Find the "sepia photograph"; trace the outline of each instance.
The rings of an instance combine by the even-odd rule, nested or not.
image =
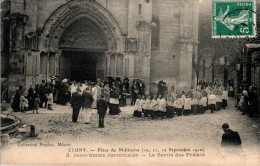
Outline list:
[[[1,0],[1,118],[0,165],[159,165],[198,166],[260,166],[260,0]]]

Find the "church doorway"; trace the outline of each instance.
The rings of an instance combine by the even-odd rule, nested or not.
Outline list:
[[[60,62],[60,74],[61,78],[68,78],[71,80],[84,82],[82,81],[86,80],[94,82],[99,78],[103,80],[105,76],[104,76],[106,65],[105,57],[103,52],[80,51],[76,51],[66,50],[62,52],[62,55],[59,60]]]
[[[69,78],[70,80],[81,81],[87,80],[95,82],[99,78],[103,80],[105,76],[104,77],[106,66],[106,60],[104,54],[104,52],[108,50],[107,38],[100,28],[100,27],[90,20],[86,18],[83,18],[76,21],[69,26],[63,33],[60,39],[59,44],[59,49],[63,51],[59,58],[59,62],[60,78]]]
[[[124,70],[123,65],[124,65],[124,61],[122,53],[124,46],[124,37],[118,24],[111,13],[108,10],[98,3],[94,1],[70,1],[57,9],[46,22],[43,28],[41,38],[39,45],[40,50],[44,50],[45,55],[41,56],[40,65],[46,59],[46,65],[42,67],[43,70],[41,78],[46,75],[46,79],[54,75],[58,76],[62,79],[67,78],[73,80],[82,81],[84,80],[95,81],[99,78],[104,79],[107,75],[116,76],[122,75]],[[49,71],[55,71],[53,72],[47,72]]]

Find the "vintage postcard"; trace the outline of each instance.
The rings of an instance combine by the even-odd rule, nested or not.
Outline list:
[[[1,140],[0,165],[158,165],[199,166],[260,166],[260,22],[259,17],[260,0],[1,0]]]

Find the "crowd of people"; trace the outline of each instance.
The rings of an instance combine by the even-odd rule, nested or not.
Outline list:
[[[160,81],[158,85],[158,89],[157,93],[151,96],[145,94],[145,85],[143,81],[139,79],[133,79],[132,85],[130,86],[129,80],[126,76],[122,82],[120,77],[114,78],[110,77],[104,82],[99,79],[95,82],[85,81],[81,82],[71,81],[67,79],[60,80],[52,76],[52,79],[47,81],[43,80],[41,84],[37,84],[34,89],[32,85],[26,92],[22,86],[20,86],[15,95],[11,106],[14,111],[19,111],[23,112],[27,110],[32,110],[37,113],[39,108],[45,108],[49,110],[53,110],[52,106],[54,102],[55,104],[65,105],[70,102],[70,103],[73,108],[73,122],[77,122],[78,115],[81,108],[83,108],[85,123],[89,123],[91,111],[89,110],[101,108],[98,112],[103,115],[99,118],[104,118],[106,111],[103,110],[108,107],[110,115],[117,115],[121,112],[120,107],[126,106],[126,98],[131,98],[131,105],[134,106],[134,111],[133,116],[138,117],[142,117],[142,116],[155,118],[159,117],[163,118],[166,117],[171,118],[175,115],[179,116],[183,115],[202,114],[209,110],[213,113],[227,107],[227,103],[230,92],[225,89],[221,81],[217,81],[213,83],[200,80],[196,89],[191,89],[184,91],[175,90],[174,86],[168,89],[166,82]],[[244,114],[248,114],[253,117],[257,115],[257,103],[256,90],[254,87],[250,87],[248,92],[245,90],[242,91],[238,101],[239,107]],[[105,101],[98,104],[100,99]],[[101,119],[100,127],[103,123]]]
[[[52,107],[54,100],[54,86],[53,79],[51,82],[45,83],[45,81],[44,79],[40,85],[38,83],[35,87],[35,88],[31,85],[27,92],[23,87],[24,86],[19,86],[19,88],[16,92],[13,99],[11,106],[12,109],[16,112],[24,112],[28,110],[35,110],[37,114],[38,111],[37,111],[39,107],[43,108],[43,104],[45,108],[49,110],[53,110]]]
[[[257,115],[259,111],[257,97],[256,87],[251,86],[247,89],[245,88],[241,88],[241,90],[237,95],[237,104],[236,102],[237,109],[239,109],[242,113],[242,115],[248,115],[250,117],[257,117]]]
[[[82,94],[84,90],[88,87],[92,94],[94,98],[98,98],[102,92],[107,102],[111,102],[113,103],[116,101],[110,101],[111,98],[120,98],[119,102],[120,106],[126,106],[125,96],[130,94],[129,87],[129,79],[125,78],[122,84],[120,77],[115,80],[113,78],[109,78],[107,82],[101,82],[99,78],[96,83],[88,81],[79,82],[73,81],[67,80],[69,79],[64,79],[60,81],[56,78],[52,76],[52,79],[47,81],[43,80],[41,84],[38,84],[34,87],[31,85],[27,92],[22,86],[19,86],[19,89],[17,90],[13,99],[12,106],[13,110],[17,112],[19,111],[32,110],[35,104],[34,99],[38,97],[40,100],[39,107],[41,108],[45,107],[47,109],[52,110],[52,104],[55,103],[62,105],[66,105],[71,99],[72,93],[76,92],[76,90],[78,87]],[[94,101],[93,108],[96,108],[97,102],[98,101]],[[28,108],[25,108],[24,105],[27,105]]]
[[[60,80],[52,76],[52,79],[47,81],[42,80],[41,84],[38,84],[34,87],[31,85],[27,92],[21,85],[16,92],[12,102],[11,107],[15,112],[23,112],[28,110],[32,110],[37,113],[39,108],[45,108],[49,110],[53,110],[52,106],[54,102],[55,104],[65,105],[70,102],[73,108],[73,121],[76,122],[80,108],[87,114],[84,114],[85,123],[89,123],[90,113],[89,109],[98,109],[98,101],[103,97],[105,101],[111,115],[116,115],[121,112],[120,107],[126,106],[126,97],[131,97],[131,104],[134,105],[138,95],[144,95],[145,86],[142,80],[138,79],[133,79],[133,84],[130,88],[129,80],[126,76],[122,82],[120,77],[114,78],[110,77],[109,76],[105,82],[103,82],[99,79],[95,82],[85,81],[81,82],[71,81],[67,79]]]
[[[193,114],[204,114],[206,110],[210,109],[212,114],[214,111],[218,111],[227,107],[228,96],[228,92],[221,85],[221,83],[217,83],[216,85],[212,86],[208,84],[199,85],[196,89],[191,89],[187,91],[183,91],[180,93],[174,90],[174,86],[169,90],[167,90],[166,82],[160,81],[158,87],[158,93],[152,97],[153,96],[148,96],[140,95],[135,104],[133,116],[138,117],[142,117],[142,116],[155,118],[159,117],[164,118],[164,117],[173,118],[174,115],[180,116],[183,115],[187,116]]]

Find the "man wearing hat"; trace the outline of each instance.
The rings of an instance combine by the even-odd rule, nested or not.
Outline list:
[[[225,148],[227,151],[228,152],[237,152],[237,150],[241,150],[241,145],[242,143],[239,135],[238,132],[234,131],[230,129],[229,130],[229,125],[226,123],[225,122],[222,126],[223,131],[224,129],[224,134],[222,135],[222,139],[221,146]]]
[[[72,121],[73,122],[77,123],[77,121],[79,113],[81,107],[81,103],[82,97],[80,93],[80,91],[81,91],[79,87],[75,90],[77,91],[73,93],[71,98],[70,101],[71,107],[73,108]]]

